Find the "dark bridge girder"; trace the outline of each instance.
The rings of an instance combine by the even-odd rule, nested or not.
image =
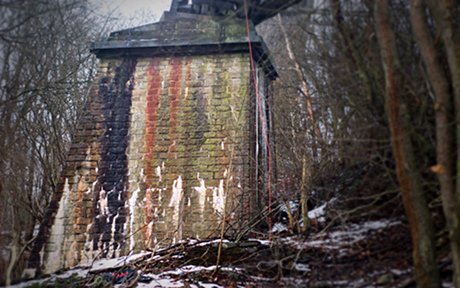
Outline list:
[[[217,15],[215,16],[224,15],[231,15],[233,14],[240,18],[245,18],[244,5],[244,0],[173,0],[171,7],[170,12],[182,12],[196,14]],[[295,4],[299,3],[302,0],[246,0],[248,4],[248,12],[250,18],[255,25],[271,17]]]

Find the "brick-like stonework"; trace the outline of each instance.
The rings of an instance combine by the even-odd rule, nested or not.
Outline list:
[[[247,185],[249,174],[249,144],[241,139],[249,139],[248,110],[249,106],[249,74],[248,55],[241,54],[225,55],[144,59],[139,59],[134,79],[142,84],[136,85],[133,92],[131,141],[128,154],[129,162],[129,202],[131,214],[128,225],[130,249],[144,249],[158,243],[168,245],[184,237],[194,237],[201,238],[215,236],[227,201],[227,213],[229,217],[237,217],[244,209],[244,203],[238,201]]]
[[[186,53],[186,47],[182,47],[181,53],[164,53],[160,56],[153,47],[152,55],[142,50],[133,55],[110,53],[102,55],[84,116],[74,137],[64,170],[32,252],[30,263],[41,272],[50,273],[62,268],[91,263],[94,259],[115,257],[160,246],[166,246],[190,237],[202,239],[219,235],[225,218],[226,234],[231,235],[240,230],[265,204],[262,195],[266,186],[266,153],[259,113],[265,113],[263,118],[269,120],[267,101],[270,93],[266,67],[259,65],[258,72],[262,107],[258,105],[254,93],[249,52],[244,43],[238,42],[226,50],[217,45],[214,52],[207,55],[200,53]],[[231,31],[245,32],[241,22],[228,27],[240,27]],[[219,31],[222,24],[215,22],[213,27]],[[211,51],[209,44],[204,52]],[[201,22],[195,27],[205,27]]]

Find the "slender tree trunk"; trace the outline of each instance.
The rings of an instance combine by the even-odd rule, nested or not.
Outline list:
[[[315,138],[322,144],[324,142],[321,131],[317,122],[313,109],[312,100],[311,96],[309,92],[308,85],[304,77],[301,66],[296,58],[291,46],[292,46],[287,33],[286,28],[283,23],[281,14],[278,14],[277,18],[280,29],[282,34],[285,41],[286,47],[288,54],[289,59],[291,60],[294,66],[294,69],[297,75],[301,85],[301,91],[306,101],[305,101],[307,112],[309,116],[312,121],[313,129]],[[316,143],[313,143],[313,154],[315,161],[318,159],[318,155],[317,150]]]
[[[413,30],[420,48],[421,54],[426,68],[430,83],[436,97],[435,107],[436,119],[436,142],[437,160],[436,171],[439,179],[443,209],[449,231],[451,248],[454,266],[454,280],[456,287],[460,286],[460,248],[459,206],[458,197],[456,197],[454,159],[451,155],[455,155],[454,140],[456,130],[453,122],[454,118],[452,107],[457,107],[452,96],[449,89],[449,79],[442,67],[439,61],[436,48],[427,23],[426,9],[424,1],[420,0],[411,0],[411,21]],[[459,124],[460,119],[457,119],[457,138],[459,135]],[[447,58],[449,62],[456,57],[451,56]],[[460,110],[456,108],[457,118]],[[460,167],[457,163],[457,174]],[[457,188],[459,194],[460,188]],[[449,53],[457,53],[453,51]]]
[[[460,20],[460,5],[459,0],[443,0],[439,1],[429,0],[431,13],[432,12],[435,17],[436,25],[438,28],[437,34],[441,36],[444,46],[445,51],[447,56],[447,60],[450,73],[454,98],[457,149],[460,149]],[[457,153],[456,172],[456,178],[460,180],[460,153]],[[460,204],[460,181],[456,181],[456,196],[457,204]]]
[[[421,183],[421,177],[417,170],[417,164],[415,160],[414,150],[411,140],[409,111],[401,99],[403,88],[403,78],[393,32],[391,26],[388,0],[374,1],[377,37],[379,42],[385,77],[385,93],[386,111],[390,128],[392,148],[395,160],[397,176],[400,186],[403,201],[410,227],[413,246],[413,257],[417,287],[439,287],[439,274],[436,266],[432,219],[430,213]]]
[[[302,159],[302,169],[301,190],[300,188],[301,197],[300,201],[301,207],[301,217],[303,224],[301,227],[301,231],[302,233],[306,233],[309,227],[308,208],[307,204],[309,196],[308,190],[310,187],[311,178],[309,175],[309,171],[307,161],[307,157],[305,154]]]

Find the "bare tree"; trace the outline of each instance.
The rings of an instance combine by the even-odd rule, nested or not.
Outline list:
[[[425,1],[419,0],[412,0],[411,5],[411,24],[426,68],[428,81],[436,97],[434,108],[436,116],[436,144],[437,164],[432,169],[438,176],[443,207],[450,238],[450,244],[453,257],[454,279],[456,286],[460,286],[460,196],[460,181],[455,180],[459,176],[460,162],[455,163],[453,156],[457,150],[454,145],[456,139],[458,148],[459,128],[460,80],[460,29],[454,23],[459,17],[458,8],[450,6],[455,2],[450,3],[443,1],[439,3],[430,2],[430,11],[435,17],[437,32],[442,35],[446,56],[451,76],[443,69],[442,60],[443,53],[439,53],[436,48],[432,30],[429,25],[429,18]],[[455,171],[457,171],[457,177],[455,177]],[[452,124],[457,122],[456,127]],[[454,183],[457,182],[457,189]]]
[[[0,270],[6,273],[0,276],[0,282],[8,284],[19,277],[22,270],[24,253],[33,235],[34,225],[40,221],[51,194],[55,188],[60,171],[71,136],[84,104],[89,83],[93,76],[94,58],[90,56],[88,49],[89,41],[100,35],[96,29],[95,20],[86,0],[37,1],[19,1],[7,0],[0,3],[0,12],[2,16],[0,23],[0,122],[2,128],[0,132],[0,197],[5,200],[0,204],[1,248]]]
[[[434,232],[431,216],[428,206],[426,197],[421,184],[420,175],[417,170],[417,165],[410,130],[410,113],[403,98],[403,76],[394,34],[391,24],[389,5],[389,1],[376,1],[374,9],[378,39],[381,49],[382,62],[385,72],[385,87],[386,107],[397,174],[400,185],[403,200],[410,227],[413,246],[413,256],[417,283],[419,287],[439,287],[439,276],[435,257]]]

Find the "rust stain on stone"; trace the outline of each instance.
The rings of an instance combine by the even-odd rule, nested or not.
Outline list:
[[[159,107],[161,95],[162,77],[160,71],[160,62],[158,58],[156,58],[151,61],[147,71],[148,79],[148,85],[146,98],[145,123],[145,144],[146,152],[144,169],[145,173],[146,194],[145,197],[145,220],[144,231],[145,239],[147,246],[150,240],[152,231],[151,230],[153,218],[152,195],[152,181],[155,173],[154,162],[154,151],[156,139],[155,137],[156,129],[157,111]]]

